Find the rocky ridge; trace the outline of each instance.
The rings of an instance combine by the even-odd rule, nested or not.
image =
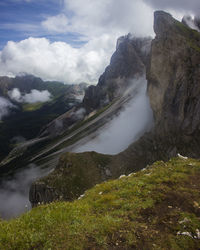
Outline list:
[[[86,91],[85,96],[83,100],[83,105],[87,112],[88,113],[96,109],[100,108],[108,103],[112,102],[112,100],[122,95],[122,93],[131,85],[130,80],[143,76],[145,74],[146,68],[148,61],[150,49],[151,42],[152,38],[133,38],[131,34],[126,35],[128,36],[120,37],[117,42],[116,50],[112,57],[111,56],[110,64],[105,70],[105,71],[100,77],[97,86],[90,86]]]
[[[107,169],[109,172],[105,179],[115,178],[123,173],[127,174],[133,171],[139,170],[148,164],[160,159],[166,160],[173,156],[175,156],[178,152],[188,156],[199,157],[200,153],[199,147],[200,143],[199,138],[199,131],[200,119],[198,111],[199,109],[199,90],[200,72],[199,68],[200,58],[200,34],[196,31],[177,21],[169,14],[159,10],[155,14],[154,28],[156,35],[155,39],[152,41],[149,62],[136,59],[137,65],[142,65],[138,73],[142,73],[147,67],[148,93],[155,118],[155,125],[151,132],[145,135],[123,152],[111,158],[109,162],[105,162],[101,167]],[[98,96],[98,91],[104,97],[99,100],[104,100],[107,98],[104,91],[107,86],[113,86],[113,80],[116,84],[118,78],[112,78],[112,66],[109,66],[101,77],[96,88],[90,87],[85,96],[84,101],[86,107],[91,104],[92,109],[101,105],[99,101],[95,103],[91,100],[98,100]],[[69,167],[74,169],[77,167],[76,160],[69,160],[67,156],[64,164],[56,170],[58,181],[64,170]],[[124,48],[123,45],[125,44],[132,57],[134,53],[130,48],[130,43],[127,41],[123,44],[123,39],[118,41],[118,48]],[[118,51],[113,57],[111,62],[115,62],[113,65],[117,66],[122,69],[123,62],[117,63],[116,64],[115,59],[122,54]],[[53,172],[50,176],[46,177],[43,183],[48,182],[48,187],[54,188],[54,184],[50,180],[54,174]],[[131,75],[128,69],[132,68],[131,57],[126,71],[122,71],[126,77]],[[37,182],[33,185],[31,190],[38,190],[39,193],[46,192],[37,189],[41,183]],[[30,199],[35,203],[38,201],[36,195]],[[98,169],[98,163],[95,163],[92,167]],[[81,177],[79,173],[75,178]],[[108,76],[107,81],[105,81],[105,76]],[[80,196],[80,191],[75,194]],[[48,198],[42,202],[48,202]],[[81,167],[84,169],[84,162]],[[90,98],[90,103],[86,100]],[[65,199],[70,199],[70,197],[65,197]]]
[[[146,70],[146,66],[148,62],[151,43],[152,39],[150,37],[146,38],[135,38],[130,34],[119,38],[117,42],[116,50],[111,58],[109,66],[105,70],[105,71],[100,77],[98,82],[96,86],[90,85],[86,90],[82,103],[70,111],[63,114],[57,119],[54,120],[45,127],[39,136],[56,136],[63,133],[71,126],[75,123],[83,119],[83,117],[90,115],[93,112],[102,108],[111,103],[118,98],[120,98],[129,87],[131,88],[133,78],[138,78],[144,75]],[[77,115],[75,114],[81,110],[82,110],[82,116]],[[57,123],[62,124],[58,129]]]

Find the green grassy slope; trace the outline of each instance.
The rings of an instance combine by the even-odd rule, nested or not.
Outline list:
[[[157,162],[143,171],[111,181],[102,183],[87,191],[81,199],[73,202],[56,202],[51,204],[38,206],[31,211],[14,220],[0,222],[0,249],[109,249],[199,249],[200,241],[200,184],[199,180],[200,176],[200,161],[188,159],[175,158],[166,163],[162,162]]]

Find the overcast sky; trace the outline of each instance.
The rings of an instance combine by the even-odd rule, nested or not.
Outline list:
[[[78,83],[82,81],[95,84],[99,76],[109,62],[110,57],[114,51],[117,37],[131,32],[136,36],[153,36],[153,12],[157,9],[162,9],[171,12],[175,17],[180,19],[185,14],[191,14],[200,13],[200,0],[130,0],[26,0],[7,0],[0,2],[0,75],[8,75],[13,76],[23,72],[36,75],[46,80],[57,80],[69,83]]]

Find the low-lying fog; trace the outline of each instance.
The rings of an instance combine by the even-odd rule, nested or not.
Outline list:
[[[133,81],[133,89],[129,90],[134,92],[133,98],[126,104],[123,110],[108,123],[103,129],[99,131],[95,138],[87,138],[87,142],[82,145],[77,147],[73,152],[95,151],[106,154],[116,154],[126,149],[130,144],[138,139],[141,135],[150,130],[153,124],[153,116],[148,97],[146,93],[147,83],[146,78],[141,78]]]
[[[147,84],[145,79],[141,77],[141,79],[133,81],[133,88],[130,89],[130,93],[134,93],[132,98],[125,106],[118,115],[117,115],[99,131],[95,138],[88,138],[86,143],[76,148],[75,152],[92,151],[108,154],[115,154],[124,150],[134,141],[146,131],[147,131],[152,127],[153,121],[152,113],[146,91]],[[34,180],[47,174],[49,170],[41,171],[36,165],[32,165],[25,170],[19,170],[12,179],[3,182],[0,186],[0,217],[5,218],[10,218],[18,215],[31,208],[28,196],[29,196],[29,189],[31,184]]]
[[[20,170],[9,180],[3,181],[0,186],[0,217],[5,219],[9,219],[10,218],[15,217],[28,210],[32,207],[29,201],[29,189],[33,181],[40,177],[44,176],[44,172],[39,169],[36,165],[32,164],[25,170]]]

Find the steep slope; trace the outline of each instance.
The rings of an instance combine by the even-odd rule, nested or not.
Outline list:
[[[80,97],[84,92],[86,85],[82,84],[76,86],[72,85],[64,85],[63,83],[55,82],[44,82],[39,78],[29,75],[19,76],[14,78],[4,77],[0,77],[0,100],[3,96],[8,103],[9,101],[12,105],[8,111],[8,115],[2,117],[2,121],[0,123],[0,159],[4,158],[10,152],[14,145],[24,141],[25,140],[29,140],[36,137],[44,126],[55,118],[77,105],[81,102]],[[39,101],[32,103],[28,103],[20,99],[23,95],[31,94],[29,93],[34,90],[41,91],[49,91],[49,95],[51,95],[51,99],[45,102]],[[17,89],[17,96],[16,94],[12,96],[9,93]],[[43,92],[37,92],[36,94],[45,93]]]
[[[129,34],[126,36],[118,38],[117,44],[116,51],[111,58],[110,65],[106,69],[104,73],[100,77],[97,86],[90,86],[87,90],[85,96],[83,100],[83,104],[87,112],[90,112],[101,107],[110,102],[115,98],[119,97],[131,84],[130,79],[137,78],[143,76],[145,73],[149,55],[152,38],[134,38]]]
[[[145,165],[160,159],[166,160],[180,152],[184,155],[195,157],[199,157],[200,153],[199,147],[200,143],[199,138],[199,129],[200,121],[199,116],[200,76],[200,70],[199,66],[200,58],[200,33],[175,20],[171,15],[162,11],[157,11],[155,14],[154,27],[156,36],[152,43],[149,67],[147,67],[148,90],[147,90],[154,115],[155,123],[154,129],[148,134],[144,136],[138,141],[129,147],[128,149],[116,156],[113,162],[113,168],[116,164],[128,171],[132,168],[139,169]]]
[[[111,158],[110,162],[106,162],[100,167],[108,170],[109,174],[105,179],[115,178],[124,173],[128,173],[141,169],[148,164],[150,164],[157,160],[166,160],[178,153],[189,156],[195,157],[199,157],[200,153],[199,129],[200,121],[198,112],[200,96],[199,90],[200,70],[199,66],[200,58],[200,34],[196,31],[175,20],[171,15],[161,11],[155,12],[154,28],[156,36],[152,42],[150,58],[150,62],[147,66],[148,92],[155,119],[155,125],[151,132],[145,135],[136,142],[129,146],[127,150]],[[34,204],[41,200],[37,197],[43,197],[47,186],[45,182],[55,191],[56,187],[50,180],[53,174],[43,180],[43,189],[38,187],[42,184],[37,182],[33,185],[31,190],[38,190],[33,194],[31,194],[31,199]],[[66,155],[66,160],[58,171],[57,182],[62,179],[61,174],[69,164],[75,170],[78,165],[75,159],[71,162]],[[70,170],[72,174],[67,178],[81,178],[81,174]],[[91,166],[91,171],[95,167],[98,172],[98,164]],[[95,94],[91,100],[98,99]],[[99,82],[97,89],[99,90],[101,86]],[[79,189],[77,194],[81,194]],[[65,197],[66,200],[71,197]],[[85,165],[82,165],[83,170]]]
[[[100,78],[97,86],[92,86],[88,89],[94,89],[94,93],[98,93],[99,97],[92,96],[89,98],[89,102],[94,103],[98,98],[98,105],[88,105],[87,101],[90,90],[87,89],[83,102],[79,105],[54,120],[42,129],[39,135],[39,138],[34,139],[34,148],[29,147],[27,152],[27,145],[32,145],[32,142],[28,142],[13,151],[9,157],[2,162],[0,172],[5,172],[13,167],[13,161],[15,161],[15,166],[25,166],[32,162],[32,159],[41,159],[51,155],[53,151],[54,156],[48,158],[53,158],[54,163],[48,163],[55,166],[55,165],[59,157],[63,151],[69,151],[68,146],[73,143],[67,141],[75,137],[77,138],[73,142],[84,137],[106,123],[108,119],[112,118],[135,94],[137,92],[133,78],[136,79],[143,77],[150,49],[151,38],[135,39],[129,35],[119,39],[116,51],[113,56],[109,65],[105,72]],[[40,143],[42,139],[48,140],[46,144],[41,146]],[[16,160],[18,156],[20,157],[23,153],[22,159]],[[105,96],[110,98],[105,102]],[[113,93],[112,98],[108,97]],[[102,114],[101,117],[97,115]],[[39,142],[37,147],[37,141]]]
[[[155,21],[154,28],[156,35],[156,37],[152,43],[150,66],[148,70],[148,92],[150,99],[152,110],[153,108],[156,124],[156,129],[164,135],[166,133],[173,132],[182,135],[194,135],[198,133],[200,122],[199,107],[200,109],[200,102],[199,98],[200,94],[200,88],[199,84],[200,80],[200,70],[199,66],[200,58],[200,33],[194,30],[188,28],[175,20],[169,15],[162,12],[157,12],[155,16]]]
[[[41,205],[17,219],[9,221],[0,221],[0,248],[3,249],[108,249],[170,249],[199,249],[200,233],[200,185],[199,181],[200,175],[200,162],[193,159],[187,159],[175,158],[167,162],[158,162],[137,173],[134,173],[128,176],[122,176],[120,179],[103,183],[89,190],[76,201],[72,202],[57,202],[47,205]]]
[[[113,96],[108,102],[100,101],[102,105],[98,106],[97,109],[88,109],[84,103],[79,104],[74,108],[58,117],[44,127],[36,138],[27,141],[23,143],[18,144],[0,164],[0,192],[5,197],[9,194],[11,198],[7,199],[0,213],[7,217],[11,217],[25,210],[25,204],[29,205],[28,196],[28,192],[31,182],[35,181],[33,171],[38,176],[40,172],[42,176],[46,175],[56,167],[59,161],[60,156],[65,152],[69,152],[73,150],[78,146],[83,144],[101,133],[101,129],[105,130],[108,125],[120,116],[120,112],[126,110],[127,106],[133,105],[138,96],[142,91],[143,95],[142,100],[145,100],[145,105],[148,106],[148,111],[152,114],[149,106],[149,102],[148,98],[145,94],[146,86],[146,80],[144,75],[145,67],[150,50],[151,38],[136,39],[129,36],[119,38],[115,55],[122,55],[120,56],[115,56],[115,60],[111,59],[109,74],[105,73],[104,79],[106,82],[103,87],[107,93],[111,93],[109,88],[105,89],[107,84],[108,86],[112,75],[113,91],[118,94]],[[48,201],[56,198],[56,192],[51,199],[49,195],[45,185],[40,184],[33,187],[32,199],[31,200],[33,204],[37,202],[40,196]],[[85,187],[85,181],[79,191],[81,192],[87,188],[91,187],[96,183],[111,177],[108,168],[97,176],[93,176]],[[152,120],[149,124],[144,124],[144,126],[138,126],[138,131],[137,135],[128,137],[128,142],[125,141],[123,149],[147,130],[152,124]],[[23,172],[30,173],[31,177],[28,178],[28,182],[14,183],[17,187],[13,190],[11,183],[17,178],[17,182],[21,182],[19,176],[23,176]],[[10,213],[10,205],[13,197],[15,198],[20,196],[24,202],[18,203],[18,209],[13,209]],[[99,169],[95,170],[98,161],[88,154],[88,159],[91,159],[94,164],[94,173],[99,173]],[[103,165],[107,161],[101,161],[102,155],[95,157],[100,159],[100,163],[104,169]],[[117,71],[121,69],[120,73],[122,77],[119,85],[119,75]],[[88,162],[88,173],[93,171],[90,171],[90,165]],[[129,62],[136,62],[130,67]],[[131,119],[137,120],[135,114]],[[119,65],[116,71],[114,65]],[[125,70],[129,67],[128,74]],[[83,163],[84,161],[85,154],[83,154]],[[130,49],[125,49],[127,45]],[[98,86],[93,88],[98,90]],[[128,54],[131,50],[131,56]],[[143,116],[147,113],[145,110]],[[144,121],[149,119],[145,117]],[[88,114],[89,110],[93,111]],[[141,105],[141,102],[136,105]],[[78,192],[74,197],[77,197]]]
[[[150,47],[152,39],[150,37],[146,38],[134,38],[129,34],[126,36],[120,37],[117,42],[116,50],[110,60],[110,65],[106,68],[104,73],[100,77],[98,82],[96,86],[92,85],[87,88],[82,104],[77,107],[71,111],[64,114],[47,125],[40,135],[41,136],[53,136],[64,133],[69,127],[79,120],[82,120],[85,115],[89,115],[94,111],[98,110],[108,105],[118,98],[122,97],[127,89],[133,87],[133,79],[137,79],[144,76],[146,71],[146,66],[148,62]],[[82,110],[82,116],[75,117],[74,115],[77,111],[79,114],[79,110]],[[59,121],[62,125],[58,130],[56,125]]]

